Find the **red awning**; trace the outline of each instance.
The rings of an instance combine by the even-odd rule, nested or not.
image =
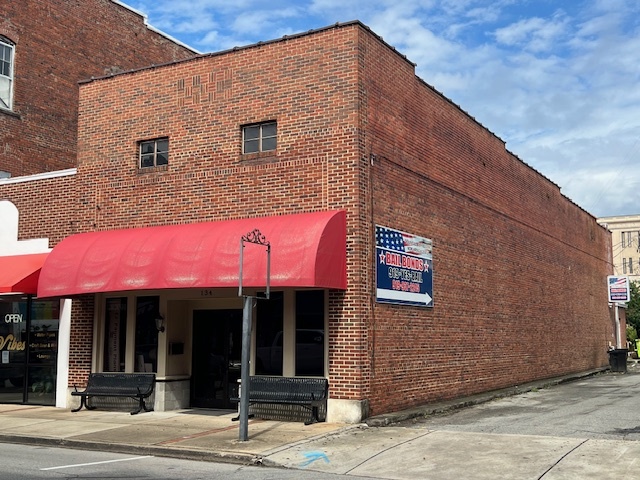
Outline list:
[[[38,279],[43,264],[49,253],[42,253],[40,254],[29,254],[9,256],[0,256],[0,294],[5,293],[13,293],[36,294],[38,283]]]
[[[312,287],[346,289],[346,215],[343,210],[313,213],[188,224],[94,232],[73,235],[60,242],[50,254],[42,269],[38,287],[38,297],[69,296],[89,293],[158,289],[238,287],[240,246],[242,237],[255,229],[259,230],[271,244],[271,287]],[[243,265],[243,286],[260,287],[265,285],[267,264],[266,247],[245,242]]]

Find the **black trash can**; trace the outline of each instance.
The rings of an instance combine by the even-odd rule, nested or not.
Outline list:
[[[609,359],[610,367],[612,372],[619,372],[626,373],[627,369],[627,363],[628,349],[613,349],[609,351]]]

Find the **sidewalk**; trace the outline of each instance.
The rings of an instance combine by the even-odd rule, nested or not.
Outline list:
[[[585,450],[588,445],[567,438],[487,435],[413,429],[388,425],[413,418],[440,413],[559,384],[597,374],[603,370],[595,371],[543,381],[447,402],[443,402],[367,419],[366,424],[354,425],[331,423],[318,423],[306,426],[301,422],[285,422],[256,419],[249,419],[249,441],[239,442],[239,424],[231,420],[237,412],[193,409],[167,412],[152,412],[130,415],[127,411],[85,410],[73,413],[66,409],[24,405],[0,405],[0,443],[11,443],[55,446],[116,452],[125,454],[162,456],[188,459],[311,469],[334,473],[364,475],[381,478],[428,478],[425,474],[436,474],[439,479],[459,478],[460,470],[454,470],[469,462],[470,448],[478,448],[478,464],[467,466],[476,478],[501,478],[495,471],[508,465],[512,472],[533,467],[534,460],[544,467],[580,447]],[[613,452],[617,447],[613,442],[606,442],[590,453],[594,458],[602,455],[603,451]],[[401,476],[398,467],[406,468],[413,462],[418,469]],[[640,458],[640,442],[628,442],[625,448],[630,447]],[[389,463],[385,468],[379,463],[383,458]],[[526,475],[505,478],[531,478]],[[631,364],[629,369],[636,370],[636,364]],[[592,450],[597,443],[591,442],[589,446]],[[444,475],[449,468],[452,476]]]
[[[260,464],[264,456],[287,445],[337,432],[351,427],[343,424],[319,423],[306,426],[301,422],[286,422],[249,419],[249,441],[239,441],[239,422],[231,422],[236,412],[194,409],[166,412],[149,412],[131,415],[126,411],[82,410],[73,414],[70,410],[51,407],[20,405],[0,405],[0,443],[32,444],[150,455],[212,461],[221,461],[245,464]]]

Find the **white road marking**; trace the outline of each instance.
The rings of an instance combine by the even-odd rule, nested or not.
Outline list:
[[[39,469],[42,471],[54,470],[61,469],[81,467],[88,466],[120,462],[138,460],[149,458],[153,458],[153,456],[139,456],[141,457],[136,457],[120,459],[106,461],[77,464],[68,465],[52,467],[45,468]]]

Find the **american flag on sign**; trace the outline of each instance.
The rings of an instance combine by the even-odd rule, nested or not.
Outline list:
[[[609,278],[609,285],[613,287],[626,287],[627,282],[627,278],[625,277],[613,277]]]
[[[413,255],[431,258],[432,248],[432,244],[431,240],[384,227],[376,226],[376,243],[378,247],[384,248]]]

